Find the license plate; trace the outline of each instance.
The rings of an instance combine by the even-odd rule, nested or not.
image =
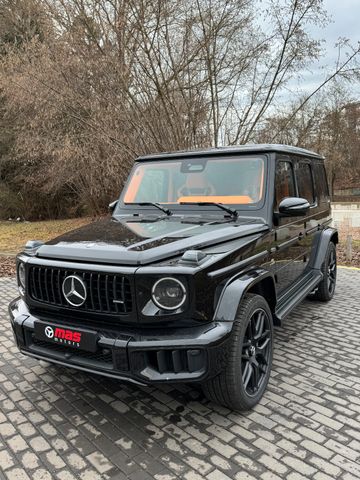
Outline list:
[[[93,331],[81,329],[76,329],[61,325],[50,324],[37,321],[34,325],[34,331],[36,339],[72,348],[93,352],[95,352],[97,348],[97,344],[98,334]]]

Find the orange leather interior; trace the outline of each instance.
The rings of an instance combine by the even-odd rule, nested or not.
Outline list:
[[[282,199],[290,196],[289,193],[289,185],[287,181],[283,178],[281,182],[277,184],[276,194],[276,198],[277,202],[280,202]]]
[[[262,162],[261,175],[260,190],[259,195],[259,199],[262,198],[263,194],[264,182],[264,165]]]
[[[229,204],[249,204],[254,202],[248,195],[242,196],[222,196],[210,195],[208,196],[185,196],[178,198],[177,203],[207,202],[211,202]]]
[[[135,174],[132,178],[125,195],[124,199],[124,203],[130,203],[134,202],[137,193],[142,180],[144,175],[145,170],[140,165],[137,170]]]

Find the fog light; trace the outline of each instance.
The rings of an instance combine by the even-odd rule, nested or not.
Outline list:
[[[152,289],[152,298],[154,302],[157,306],[163,310],[175,310],[179,308],[183,305],[186,300],[187,295],[186,293],[186,289],[183,283],[176,279],[171,277],[167,277],[159,280],[155,283]]]

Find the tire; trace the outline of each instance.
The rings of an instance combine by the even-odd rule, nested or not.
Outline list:
[[[337,271],[336,256],[336,247],[334,243],[330,241],[321,269],[322,275],[323,273],[323,278],[318,285],[317,289],[313,295],[312,294],[312,299],[324,302],[330,301],[333,297],[335,292]]]
[[[217,376],[206,381],[202,386],[205,396],[213,402],[238,411],[246,411],[255,406],[260,400],[267,386],[271,371],[273,343],[273,323],[271,311],[265,299],[261,296],[253,294],[247,294],[240,304],[229,341],[227,360],[224,368]]]

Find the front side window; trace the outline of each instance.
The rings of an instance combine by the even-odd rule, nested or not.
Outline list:
[[[307,200],[311,205],[315,202],[313,181],[310,163],[299,162],[297,167],[296,174],[297,183],[298,189],[298,196]]]
[[[138,164],[133,171],[121,199],[124,204],[148,202],[157,202],[163,204],[172,204],[204,202],[211,202],[227,204],[248,205],[255,205],[263,199],[264,189],[265,158],[258,156],[246,156],[248,157],[199,158],[175,160],[145,161]]]
[[[278,205],[284,198],[297,196],[296,195],[293,168],[292,163],[288,161],[278,161],[276,167],[275,192],[275,200],[276,210],[278,210]]]

